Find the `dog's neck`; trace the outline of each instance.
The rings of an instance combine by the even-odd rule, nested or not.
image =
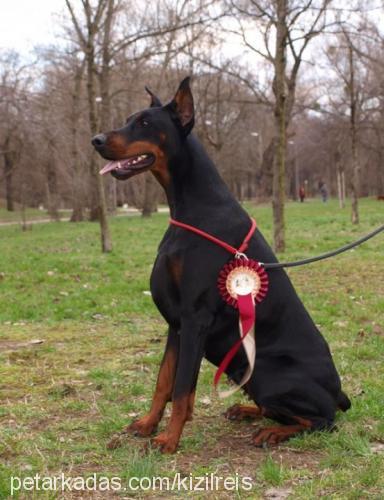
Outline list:
[[[186,141],[179,156],[173,159],[170,169],[170,183],[165,189],[172,217],[178,220],[192,223],[219,213],[222,208],[241,208],[220,176],[214,164],[207,154],[200,142],[192,134]]]

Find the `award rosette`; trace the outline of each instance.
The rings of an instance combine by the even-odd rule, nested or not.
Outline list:
[[[268,290],[268,276],[261,264],[243,255],[232,260],[220,271],[218,281],[218,288],[224,300],[230,305],[239,310],[239,326],[240,338],[223,359],[215,375],[214,382],[215,387],[216,387],[222,374],[226,369],[242,344],[246,353],[249,365],[238,386],[228,391],[219,392],[219,397],[226,397],[235,392],[249,380],[254,369],[256,353],[255,334],[256,308],[256,304],[262,301]]]

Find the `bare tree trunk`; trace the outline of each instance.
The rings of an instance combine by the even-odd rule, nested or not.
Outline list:
[[[60,218],[59,214],[58,205],[58,190],[56,170],[54,150],[54,144],[52,138],[48,144],[48,157],[46,161],[46,166],[45,170],[46,176],[46,200],[47,210],[49,215],[52,220],[56,221]]]
[[[115,0],[108,0],[103,30],[102,53],[102,64],[99,76],[101,102],[100,119],[100,129],[104,131],[111,129],[111,108],[110,85],[110,75],[111,55],[110,51],[111,37],[111,33],[113,17],[116,13]],[[107,208],[110,207],[112,212],[116,211],[116,196],[114,195],[116,192],[116,179],[112,178],[108,178],[103,182],[108,182],[109,187],[108,191],[108,199]]]
[[[295,186],[294,193],[294,200],[297,201],[299,200],[300,182],[300,177],[298,160],[297,155],[297,148],[295,144],[295,149],[294,168],[294,176],[295,180],[294,185]]]
[[[90,161],[90,172],[93,183],[93,205],[91,208],[91,217],[99,220],[101,231],[102,252],[111,252],[112,246],[107,216],[107,211],[103,181],[102,177],[98,174],[98,163],[96,159],[96,154],[92,150]],[[93,38],[94,34],[92,32],[89,37],[88,49],[86,54],[87,66],[87,86],[89,113],[90,130],[93,137],[98,133],[98,125],[96,105],[95,74],[96,74]]]
[[[142,209],[142,193],[135,182],[129,182],[125,185],[127,185],[127,194],[128,195],[123,198],[128,198],[131,205],[138,209]]]
[[[154,178],[148,174],[146,175],[145,184],[144,199],[143,203],[142,216],[147,217],[151,216],[152,213],[156,211],[157,205],[157,197],[155,197],[155,188],[157,187],[154,182]]]
[[[107,7],[108,11],[114,0],[109,0],[108,5],[106,0],[98,0],[98,2],[91,2],[88,0],[81,1],[86,23],[86,28],[82,31],[81,23],[78,20],[70,0],[65,0],[68,9],[82,49],[85,55],[86,66],[88,106],[90,131],[93,136],[99,132],[96,104],[96,91],[95,78],[97,74],[96,59],[95,53],[96,35],[102,27],[103,21],[108,23],[103,16]],[[98,172],[98,163],[96,159],[95,151],[92,151],[89,164],[91,195],[91,218],[99,220],[101,232],[101,236],[102,252],[108,252],[112,250],[112,245],[107,216],[107,212],[104,187],[102,179]]]
[[[14,153],[8,150],[10,146],[8,139],[5,143],[4,162],[5,191],[6,199],[6,207],[8,211],[14,211],[13,183],[13,179],[14,159]]]
[[[356,117],[357,99],[355,85],[355,76],[353,54],[353,48],[348,36],[346,35],[348,45],[349,57],[350,85],[349,91],[350,103],[350,127],[352,164],[352,168],[350,174],[350,180],[351,198],[352,202],[351,206],[352,210],[351,215],[351,220],[353,224],[359,224],[358,196],[359,188],[359,162],[358,157],[357,134]]]
[[[73,209],[70,221],[75,222],[84,221],[84,196],[82,182],[81,169],[79,161],[78,132],[80,113],[80,101],[81,85],[84,68],[84,64],[80,64],[76,69],[74,79],[74,84],[72,96],[71,130],[72,152],[72,169],[73,173],[72,180],[72,205]]]
[[[377,169],[377,175],[376,194],[379,196],[383,196],[384,194],[384,156],[382,151],[384,150],[380,149],[379,154],[378,153],[379,159]]]
[[[270,174],[266,161],[270,155],[273,175],[272,188],[272,196],[274,231],[274,247],[276,251],[283,251],[285,247],[285,226],[284,215],[286,160],[286,131],[291,119],[293,106],[295,102],[296,83],[299,69],[303,60],[303,56],[310,40],[323,31],[327,23],[324,14],[331,0],[323,0],[315,7],[312,1],[304,2],[295,2],[287,0],[253,0],[249,2],[239,2],[242,6],[238,7],[237,2],[229,2],[242,16],[258,20],[262,18],[268,26],[265,38],[264,50],[260,50],[259,40],[252,45],[247,34],[248,27],[241,26],[240,34],[247,47],[263,57],[273,65],[274,73],[273,89],[274,97],[274,136],[264,153],[263,166],[267,166],[266,180]],[[270,50],[270,26],[275,28],[275,51],[273,55]],[[312,19],[307,28],[303,30],[303,25],[300,18],[312,11]],[[251,86],[253,92],[265,103],[264,92],[259,93],[255,87]],[[288,48],[292,64],[288,72],[286,62]],[[248,79],[242,78],[243,83],[247,83]],[[302,35],[296,35],[302,30]],[[229,72],[234,76],[235,72]]]
[[[156,181],[154,177],[148,175],[146,178],[144,188],[144,195],[142,212],[142,216],[147,217],[151,216],[151,214],[155,212],[157,208],[157,185]]]
[[[339,203],[339,207],[344,209],[345,205],[342,192],[342,180],[341,171],[338,167],[337,172],[337,188]]]
[[[86,54],[87,78],[87,91],[89,119],[91,137],[97,134],[99,129],[97,115],[96,101],[95,78],[96,69],[94,59],[94,52],[93,41],[88,41],[88,44]],[[89,163],[90,185],[90,220],[94,221],[99,220],[101,215],[100,210],[100,202],[98,182],[97,171],[97,165],[96,156],[92,150]]]
[[[117,209],[117,182],[115,178],[112,178],[110,184],[110,190],[109,188],[110,194],[109,198],[110,200],[109,211],[113,213],[115,213]]]
[[[276,9],[277,15],[276,32],[275,71],[275,75],[273,85],[273,90],[275,97],[275,106],[274,111],[275,123],[276,151],[273,160],[273,198],[272,203],[273,209],[274,235],[274,251],[281,252],[285,250],[285,225],[284,214],[285,192],[285,171],[286,149],[286,101],[287,93],[285,77],[286,73],[286,54],[287,32],[286,24],[287,8],[287,0],[276,0]]]
[[[276,148],[276,144],[277,138],[273,137],[266,148],[262,153],[262,157],[260,169],[260,187],[259,192],[268,197],[272,197],[273,181],[273,169],[274,159]]]
[[[21,223],[22,223],[21,227],[22,231],[26,231],[28,227],[27,224],[26,210],[25,195],[25,181],[26,180],[22,179],[21,184],[20,195],[21,211],[20,216],[21,214]]]
[[[337,181],[337,188],[339,203],[339,207],[341,208],[345,208],[345,179],[344,170],[341,163],[341,155],[339,150],[337,150],[335,154],[335,162]]]

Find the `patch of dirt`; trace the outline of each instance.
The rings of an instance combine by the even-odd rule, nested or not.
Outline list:
[[[258,448],[253,445],[251,441],[252,436],[258,428],[263,427],[263,421],[259,421],[256,425],[246,422],[234,423],[227,425],[223,424],[224,430],[218,433],[215,428],[217,438],[212,444],[208,442],[196,453],[191,454],[183,450],[182,441],[181,442],[181,447],[176,460],[178,468],[186,473],[190,472],[191,464],[209,465],[213,460],[219,458],[226,460],[220,467],[220,473],[230,473],[237,472],[243,476],[254,476],[255,471],[268,455],[272,457],[275,461],[280,462],[287,467],[312,469],[317,467],[321,458],[321,454],[290,448],[288,443],[282,444],[276,447],[262,448]],[[202,418],[201,426],[208,425]]]
[[[181,440],[179,449],[173,458],[173,468],[182,474],[188,475],[197,467],[212,467],[212,462],[217,462],[217,475],[233,475],[236,471],[239,475],[254,477],[256,471],[262,462],[269,456],[286,467],[294,469],[306,469],[318,472],[319,468],[319,463],[322,458],[322,453],[295,449],[290,447],[288,443],[284,443],[279,446],[266,448],[257,448],[251,443],[251,438],[258,428],[264,426],[266,421],[260,420],[255,423],[249,422],[229,422],[221,415],[216,417],[208,416],[196,416],[193,423],[195,435],[197,429],[201,429],[204,446],[193,446],[194,450],[190,451],[182,444],[194,435],[191,428],[187,423]],[[118,446],[140,449],[144,452],[148,439],[133,436],[129,434],[123,434],[118,437]],[[221,419],[222,425],[218,426],[218,419]],[[212,428],[212,434],[210,434],[209,428]]]
[[[169,456],[168,470],[180,473],[184,477],[197,470],[210,470],[214,469],[215,477],[227,477],[252,478],[253,485],[258,487],[258,494],[267,499],[283,500],[290,497],[295,485],[321,473],[319,463],[323,456],[321,452],[298,450],[290,447],[288,443],[265,449],[254,447],[251,442],[251,438],[255,431],[266,423],[262,420],[255,423],[251,422],[229,422],[222,416],[195,416],[192,426],[187,424],[181,440],[180,447],[176,454]],[[258,470],[267,457],[271,457],[277,464],[281,464],[285,469],[300,470],[300,477],[287,480],[280,487],[273,487],[258,477]],[[144,454],[148,439],[136,437],[129,434],[120,435],[118,446],[125,448],[135,448]],[[201,498],[208,496],[213,500],[231,500],[235,497],[232,492],[220,489],[216,491],[210,491],[208,495],[202,495]],[[187,443],[192,439],[196,439],[196,433],[201,429],[202,446]],[[166,495],[157,492],[147,498],[175,497],[170,492]],[[304,478],[302,472],[303,468],[307,471]]]

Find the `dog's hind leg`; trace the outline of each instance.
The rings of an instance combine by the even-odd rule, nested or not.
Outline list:
[[[310,420],[299,417],[292,417],[292,419],[297,424],[266,427],[261,429],[254,434],[252,438],[253,444],[258,447],[262,447],[272,445],[276,445],[293,437],[304,432],[309,432],[314,430],[318,427]],[[265,416],[268,416],[267,411]]]
[[[156,388],[154,393],[150,410],[147,415],[135,421],[126,428],[127,431],[145,437],[149,436],[156,431],[158,424],[162,418],[165,407],[168,401],[170,401],[174,384],[177,363],[179,338],[176,330],[170,327],[166,346],[157,381]]]
[[[250,419],[248,420],[258,419],[263,417],[263,411],[261,407],[247,405],[235,404],[227,409],[224,415],[227,419],[240,421],[241,420]]]

